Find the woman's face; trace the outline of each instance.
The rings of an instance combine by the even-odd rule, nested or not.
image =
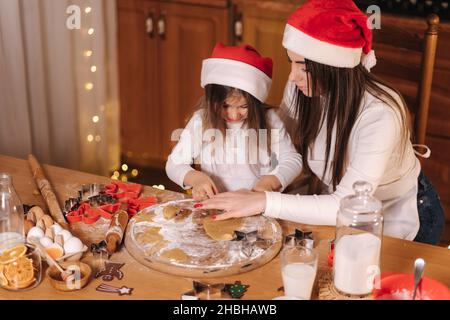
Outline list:
[[[248,110],[247,101],[245,97],[237,91],[232,91],[225,101],[223,107],[222,116],[225,121],[230,123],[243,121],[247,118],[248,114]]]
[[[311,82],[311,78],[310,73],[306,71],[306,66],[304,57],[293,52],[289,50],[287,50],[288,59],[291,64],[291,71],[288,79],[296,85],[298,89],[302,91],[305,96],[311,97],[312,95]]]

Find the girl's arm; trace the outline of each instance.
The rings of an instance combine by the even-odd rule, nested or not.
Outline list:
[[[202,120],[200,112],[196,112],[190,120],[185,128],[182,132],[178,142],[172,151],[167,160],[165,169],[167,174],[170,179],[184,189],[190,188],[191,187],[184,184],[186,175],[191,171],[195,171],[192,165],[195,159],[201,154],[202,140]]]

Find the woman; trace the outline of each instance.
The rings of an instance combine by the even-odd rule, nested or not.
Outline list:
[[[269,217],[279,218],[307,224],[326,225],[335,225],[340,199],[353,193],[352,184],[359,180],[367,181],[373,186],[374,196],[382,201],[384,214],[384,235],[436,244],[439,240],[444,226],[444,213],[437,194],[422,172],[411,143],[408,114],[405,103],[398,92],[368,72],[376,62],[372,49],[372,33],[367,24],[367,18],[351,0],[313,0],[307,2],[289,17],[283,40],[291,66],[291,70],[283,101],[295,123],[292,138],[302,157],[303,169],[313,171],[329,189],[329,194],[317,195],[290,195],[273,192],[262,192],[243,191],[221,194],[203,202],[203,207],[207,209],[213,208],[225,210],[225,214],[215,217],[219,220],[262,213]]]

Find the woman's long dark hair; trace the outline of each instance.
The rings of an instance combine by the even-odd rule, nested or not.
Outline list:
[[[364,94],[367,91],[394,109],[399,118],[402,135],[401,143],[403,151],[409,138],[408,113],[405,102],[400,93],[365,69],[361,64],[354,68],[338,68],[318,63],[305,59],[307,73],[309,73],[311,82],[312,97],[307,97],[297,88],[294,96],[296,108],[294,118],[298,120],[291,133],[294,143],[302,157],[304,169],[311,172],[308,162],[309,151],[318,135],[322,125],[326,122],[326,151],[325,158],[326,164],[322,176],[322,181],[327,171],[332,143],[333,126],[336,126],[336,135],[331,170],[333,189],[338,185],[344,174],[348,159],[347,152],[350,134],[361,111],[361,107]],[[386,90],[380,86],[385,86],[399,95],[403,106]]]

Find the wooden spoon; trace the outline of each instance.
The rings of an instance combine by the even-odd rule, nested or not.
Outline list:
[[[45,257],[48,263],[53,265],[60,271],[62,280],[64,281],[75,272],[72,270],[66,270],[64,269],[49,255],[45,249],[40,243],[39,239],[35,237],[31,237],[28,242],[30,242],[36,246]]]

